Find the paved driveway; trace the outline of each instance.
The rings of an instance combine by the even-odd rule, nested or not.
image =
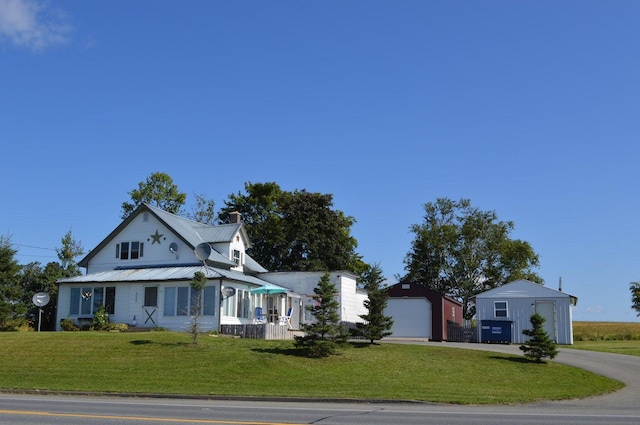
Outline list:
[[[624,388],[611,394],[583,399],[539,403],[535,405],[549,405],[566,407],[568,409],[574,408],[579,411],[580,407],[585,406],[596,407],[600,406],[604,412],[614,412],[618,414],[626,412],[638,412],[640,408],[640,357],[636,356],[606,353],[572,349],[560,348],[558,356],[552,361],[576,367],[621,381],[625,384]],[[384,341],[398,343],[407,343],[465,349],[483,350],[518,355],[523,355],[518,345],[463,343],[447,343],[429,342],[416,339],[397,339],[389,338]]]

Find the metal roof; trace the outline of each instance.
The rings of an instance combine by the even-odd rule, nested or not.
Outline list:
[[[163,223],[188,245],[193,249],[202,242],[213,243],[231,242],[237,233],[241,234],[247,248],[251,246],[246,230],[241,223],[229,224],[214,226],[208,225],[184,218],[148,204],[142,204],[126,219],[115,229],[93,250],[77,263],[82,267],[88,267],[89,260],[97,253],[122,230],[138,215],[144,211],[148,211]],[[215,249],[212,249],[208,260],[214,263],[225,265],[234,266],[235,262],[218,253]]]
[[[183,280],[191,280],[195,272],[199,271],[203,272],[208,279],[213,279],[220,278],[261,286],[269,283],[256,277],[244,274],[240,272],[200,265],[195,265],[191,266],[181,266],[167,267],[145,268],[120,269],[105,271],[67,278],[58,280],[58,283],[96,283],[119,282],[143,282],[160,281]]]

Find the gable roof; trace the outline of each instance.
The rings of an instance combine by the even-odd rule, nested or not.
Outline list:
[[[242,223],[228,224],[213,226],[208,225],[184,218],[147,204],[142,204],[115,229],[94,249],[78,262],[78,266],[87,267],[90,260],[99,252],[125,228],[139,215],[145,211],[151,214],[179,237],[182,241],[193,249],[200,243],[208,243],[212,244],[219,243],[231,242],[236,234],[239,233],[243,239],[247,248],[251,246],[246,230]],[[208,261],[222,265],[235,266],[235,262],[227,258],[214,249],[212,249]]]
[[[577,305],[577,297],[571,295],[557,290],[546,287],[540,284],[523,279],[508,283],[476,295],[475,299],[492,298],[558,298],[569,297],[572,305]]]

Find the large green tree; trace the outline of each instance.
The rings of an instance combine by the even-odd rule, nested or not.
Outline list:
[[[638,316],[640,316],[640,282],[631,282],[630,284],[630,288],[632,300],[632,308],[636,310]]]
[[[12,247],[9,237],[0,236],[0,330],[14,330],[21,326],[25,320],[26,305],[22,302],[21,273],[21,267],[15,258],[17,250]]]
[[[311,271],[344,270],[360,273],[367,267],[355,250],[357,242],[350,232],[355,219],[333,208],[333,195],[296,190],[292,192],[284,191],[274,182],[264,183],[245,183],[245,193],[230,194],[219,214],[219,221],[227,224],[231,212],[240,212],[245,226],[251,238],[252,246],[247,253],[270,271],[289,271],[294,270]]]
[[[455,201],[445,198],[440,198],[424,205],[425,214],[423,223],[410,226],[414,236],[410,251],[404,259],[406,274],[401,280],[410,280],[419,282],[430,288],[459,299],[463,302],[463,313],[465,318],[470,319],[475,313],[475,307],[472,301],[474,296],[484,291],[518,279],[526,279],[541,283],[542,279],[532,270],[539,265],[539,258],[529,243],[516,239],[511,239],[510,234],[514,227],[514,222],[499,221],[494,211],[482,211],[472,206],[470,200],[466,199]]]
[[[169,175],[163,172],[154,172],[145,181],[138,184],[138,188],[128,192],[131,198],[131,202],[122,202],[122,219],[126,219],[139,206],[144,202],[168,212],[175,214],[179,214],[182,207],[186,201],[186,193],[180,192],[177,186]]]
[[[367,269],[361,276],[361,283],[367,292],[368,298],[364,301],[364,305],[367,309],[368,313],[360,316],[365,322],[356,323],[356,327],[360,335],[367,339],[372,343],[392,334],[390,330],[393,324],[393,318],[384,315],[384,311],[387,305],[388,299],[388,295],[387,288],[383,287],[384,279],[383,274],[379,264],[375,264]]]

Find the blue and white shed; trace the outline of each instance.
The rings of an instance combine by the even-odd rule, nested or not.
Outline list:
[[[495,324],[496,321],[511,322],[511,343],[524,343],[528,337],[523,335],[522,330],[531,328],[530,320],[531,314],[538,313],[545,318],[544,328],[549,336],[559,344],[573,344],[572,313],[572,306],[577,305],[577,297],[544,286],[527,280],[518,280],[479,294],[475,298],[479,340],[481,340],[482,322]]]

